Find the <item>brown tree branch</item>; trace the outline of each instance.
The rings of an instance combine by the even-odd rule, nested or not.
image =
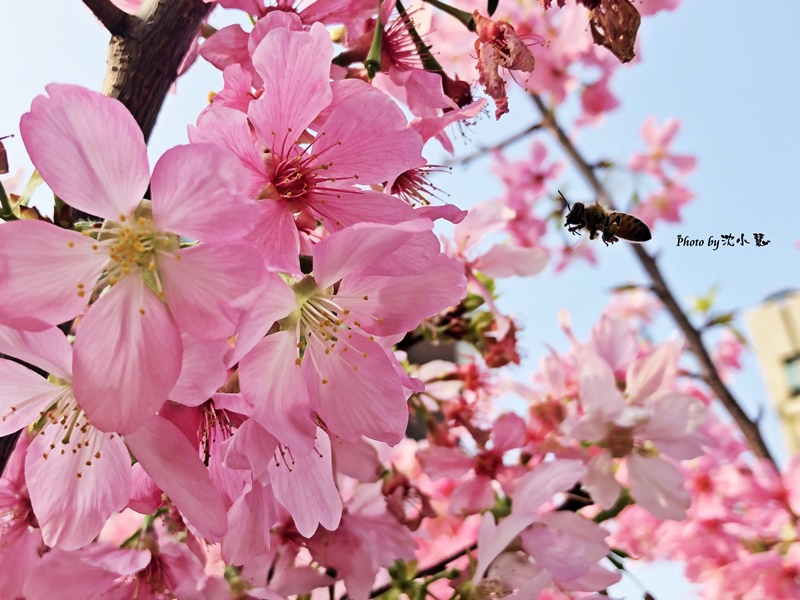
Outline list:
[[[480,147],[475,151],[463,157],[444,162],[446,166],[465,165],[482,156],[489,152],[493,151],[500,150],[524,138],[533,132],[543,128],[543,123],[536,123],[515,134],[514,134],[490,147]]]
[[[145,139],[149,138],[166,95],[177,77],[179,66],[186,55],[203,21],[213,6],[200,0],[150,0],[132,20],[126,31],[120,35],[113,35],[110,42],[106,74],[102,91],[108,96],[119,99],[130,110],[143,132]]]
[[[722,381],[698,330],[693,326],[675,298],[659,269],[656,261],[640,244],[629,244],[633,251],[652,281],[652,288],[667,309],[687,340],[688,346],[699,362],[702,378],[720,400],[742,432],[754,454],[775,463],[755,421],[750,419],[727,387]],[[579,171],[593,189],[599,202],[613,209],[614,203],[610,195],[588,162],[580,153],[557,121],[553,112],[545,104],[541,97],[535,94],[531,94],[533,100],[542,115],[544,127],[549,129]]]
[[[125,35],[128,30],[137,19],[118,8],[108,0],[83,0],[84,3],[112,35]]]

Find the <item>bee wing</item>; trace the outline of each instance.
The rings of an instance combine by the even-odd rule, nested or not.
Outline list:
[[[609,213],[609,223],[612,224],[616,221],[617,225],[614,235],[619,238],[632,242],[644,242],[650,240],[652,236],[648,226],[641,220],[633,216],[626,213],[616,212]]]

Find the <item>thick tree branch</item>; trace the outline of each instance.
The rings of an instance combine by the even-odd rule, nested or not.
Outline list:
[[[177,77],[179,67],[205,18],[213,5],[199,0],[152,0],[139,11],[123,35],[113,35],[110,42],[106,74],[102,91],[108,96],[119,99],[131,112],[144,133],[145,139],[149,138],[166,95]]]
[[[702,378],[720,400],[746,438],[752,451],[758,456],[769,460],[775,465],[775,461],[766,445],[755,421],[751,420],[723,382],[705,346],[700,333],[691,323],[671,291],[659,269],[655,259],[639,244],[629,244],[633,251],[652,281],[652,288],[663,303],[686,338],[689,348],[696,357],[700,365]],[[580,153],[556,120],[554,114],[545,104],[540,96],[532,93],[533,100],[542,115],[544,127],[550,130],[576,167],[593,189],[599,201],[610,208],[614,208],[614,203],[610,195],[590,165]]]
[[[137,19],[118,8],[108,0],[83,0],[84,3],[112,35],[125,35],[128,30]]]

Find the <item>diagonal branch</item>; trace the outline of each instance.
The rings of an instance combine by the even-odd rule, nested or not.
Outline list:
[[[486,153],[500,150],[526,137],[530,134],[543,128],[543,123],[535,123],[490,147],[480,147],[475,151],[465,156],[446,162],[445,166],[465,165],[485,155]]]
[[[722,381],[703,341],[700,332],[691,323],[667,284],[654,258],[638,244],[629,244],[652,281],[652,288],[667,309],[687,340],[688,346],[699,362],[702,378],[720,400],[743,434],[755,455],[770,461],[775,465],[775,461],[766,445],[755,421],[751,420],[727,387]],[[593,189],[599,201],[610,208],[614,208],[614,203],[610,195],[589,164],[576,148],[556,119],[553,111],[548,108],[540,96],[531,94],[533,100],[543,117],[543,126],[549,129],[579,171]]]
[[[120,35],[125,35],[135,22],[136,18],[123,11],[110,2],[110,0],[83,0],[84,3],[92,12],[110,33],[115,36]]]

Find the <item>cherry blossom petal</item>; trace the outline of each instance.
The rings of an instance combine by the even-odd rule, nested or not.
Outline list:
[[[548,260],[548,254],[543,248],[531,248],[515,246],[511,246],[504,244],[495,244],[488,251],[473,262],[472,268],[492,278],[507,277],[514,275],[521,276],[533,276],[544,270]]]
[[[297,360],[298,356],[297,341],[293,331],[281,331],[265,337],[241,360],[239,368],[241,394],[253,405],[252,417],[285,446],[290,448],[295,458],[309,454],[314,444],[314,437],[317,429],[312,419],[311,401]]]
[[[405,202],[391,195],[370,190],[349,189],[345,188],[337,189],[334,194],[327,187],[324,193],[313,193],[309,194],[308,202],[310,210],[329,231],[337,231],[361,222],[393,224],[418,219],[419,215]]]
[[[593,500],[606,509],[613,507],[621,492],[621,487],[616,481],[614,477],[613,466],[613,460],[610,454],[604,451],[593,457],[587,464],[588,471],[582,480],[582,484],[590,494]]]
[[[182,346],[180,334],[166,306],[144,283],[140,277],[126,276],[95,303],[81,322],[74,346],[73,385],[76,400],[86,412],[91,423],[102,430],[126,433],[136,430],[164,403],[178,378],[181,366]]]
[[[493,451],[502,453],[515,448],[520,448],[525,444],[527,432],[527,427],[525,421],[518,415],[514,413],[506,413],[497,419],[492,429],[491,438],[493,442]]]
[[[177,598],[198,598],[204,595],[207,577],[204,569],[205,557],[201,560],[195,553],[197,551],[188,544],[172,540],[167,540],[160,543],[159,548],[159,559],[164,566],[165,570],[169,572],[172,584],[169,591]]]
[[[392,277],[410,275],[427,275],[432,261],[441,255],[441,243],[433,231],[425,230],[413,234],[397,249],[380,260],[365,264],[358,270],[361,275],[382,275]]]
[[[402,246],[414,233],[431,230],[433,223],[425,218],[390,226],[366,223],[354,225],[323,240],[314,247],[314,276],[319,287],[323,289],[337,282],[348,272],[355,271],[372,263],[378,263]]]
[[[184,351],[180,375],[176,384],[169,395],[170,400],[188,406],[198,406],[208,400],[226,381],[228,376],[226,364],[224,358],[230,350],[230,346],[225,339],[209,340],[198,340],[184,333],[182,337]]]
[[[458,479],[467,473],[473,466],[473,462],[471,458],[465,455],[461,449],[444,446],[430,445],[429,447],[420,449],[417,453],[417,457],[422,465],[425,472],[431,479],[436,480],[445,477],[454,479]]]
[[[480,475],[465,480],[457,484],[451,493],[448,512],[453,515],[463,516],[469,514],[479,513],[489,509],[494,505],[495,499],[495,492],[491,485],[492,479],[485,475]]]
[[[560,581],[559,586],[566,591],[601,591],[620,581],[622,574],[621,572],[611,572],[599,565],[595,564],[590,566],[589,570],[585,574],[566,581]]]
[[[24,428],[38,420],[42,413],[53,404],[64,391],[64,387],[53,385],[44,377],[17,363],[8,360],[0,359],[0,388],[2,392],[0,396],[0,436],[9,435]]]
[[[155,166],[151,182],[153,220],[159,229],[206,242],[221,242],[239,239],[252,228],[257,211],[256,203],[246,199],[248,172],[234,154],[218,146],[210,144],[190,144],[171,148],[165,153]]]
[[[247,561],[266,554],[269,549],[269,533],[279,516],[279,511],[271,487],[254,482],[252,486],[248,486],[243,493],[233,504],[228,513],[228,530],[222,542],[222,556],[227,564],[243,564]]]
[[[478,116],[488,101],[485,99],[479,99],[460,109],[450,111],[439,116],[433,117],[417,117],[411,123],[411,127],[420,134],[425,142],[434,137],[442,145],[443,149],[452,155],[454,154],[454,149],[451,141],[446,133],[445,128],[455,122],[463,120],[472,119]]]
[[[403,70],[391,67],[388,73],[377,73],[371,83],[379,90],[398,99],[408,107],[412,114],[422,116],[430,116],[438,113],[438,109],[448,109],[446,115],[458,111],[458,106],[451,98],[444,94],[441,73],[416,69]],[[451,123],[458,119],[454,119]]]
[[[627,383],[626,390],[629,404],[640,402],[660,391],[670,390],[677,376],[677,362],[682,351],[681,344],[673,342],[667,342],[657,347],[649,356],[635,360],[628,368],[626,379]]]
[[[636,357],[637,349],[637,341],[630,324],[616,317],[604,314],[592,330],[589,345],[596,353],[600,357],[615,371],[625,370],[631,361]]]
[[[270,434],[254,419],[247,419],[237,430],[235,435],[221,444],[220,454],[224,467],[241,470],[249,469],[253,479],[267,485],[270,481],[268,466],[274,461],[274,457],[278,448],[278,441]]]
[[[381,478],[382,465],[375,446],[363,439],[352,442],[337,439],[332,447],[337,473],[351,477],[363,483],[373,483]]]
[[[644,457],[636,455],[628,456],[627,464],[630,481],[631,494],[635,500],[657,518],[680,521],[686,518],[686,511],[691,504],[691,496],[684,486],[684,478],[680,470],[660,457]]]
[[[145,515],[151,514],[164,504],[161,491],[150,476],[143,469],[141,463],[138,462],[131,466],[132,476],[132,488],[131,497],[126,508],[130,508],[132,510]]]
[[[329,80],[330,61],[333,54],[333,47],[328,31],[320,24],[314,24],[309,31],[294,32],[287,29],[275,29],[264,38],[253,54],[253,65],[264,82],[265,93],[257,100],[251,103],[248,114],[261,142],[274,153],[283,156],[291,145],[308,126],[324,107],[330,104],[332,96]]]
[[[219,108],[225,107],[234,109],[245,117],[250,103],[253,99],[252,91],[253,85],[253,74],[245,69],[241,64],[233,64],[226,67],[223,72],[223,88],[217,92],[212,99],[212,105],[204,110],[200,117],[210,112],[214,112]],[[189,139],[193,142],[197,141],[192,138],[192,128],[189,127]],[[227,144],[219,144],[224,146]]]
[[[165,419],[154,415],[136,432],[125,436],[125,441],[133,454],[153,480],[171,499],[189,523],[210,541],[221,541],[227,529],[227,518],[223,501],[210,479],[206,468],[200,460],[197,451],[174,425]]]
[[[342,335],[328,354],[319,342],[309,343],[303,361],[303,371],[312,399],[318,399],[317,412],[333,434],[352,442],[362,436],[393,445],[402,440],[408,421],[407,396],[394,369],[393,363],[378,344],[354,332]]]
[[[149,181],[149,170],[144,137],[138,125],[128,110],[120,101],[75,85],[51,84],[45,87],[50,97],[40,96],[33,100],[31,111],[21,117],[20,130],[26,147],[32,161],[50,188],[69,205],[90,214],[115,220],[121,215],[129,215],[142,199]]]
[[[559,459],[554,461],[545,462],[538,465],[519,480],[512,498],[512,511],[516,514],[532,514],[556,494],[568,490],[586,473],[586,468],[580,460]]]
[[[614,375],[609,365],[593,352],[585,351],[580,354],[578,378],[582,401],[586,409],[598,414],[614,416],[625,409],[625,400],[617,389]]]
[[[72,368],[72,347],[63,332],[56,328],[47,329],[39,332],[19,331],[8,327],[0,326],[0,353],[20,359],[43,370],[48,373],[66,380],[71,380]]]
[[[267,269],[292,274],[297,274],[301,273],[299,262],[300,243],[299,236],[293,215],[287,202],[283,200],[266,200],[259,203],[262,212],[254,230],[248,238],[253,243],[258,247]]]
[[[466,295],[466,279],[462,265],[445,255],[438,255],[430,264],[425,274],[391,277],[366,277],[357,275],[343,278],[337,297],[340,303],[350,310],[350,318],[360,322],[363,330],[374,335],[384,336],[402,333],[413,330],[422,320],[458,303]]]
[[[159,262],[159,268],[163,278],[164,294],[171,313],[181,329],[200,339],[224,338],[234,334],[243,311],[249,308],[241,302],[251,289],[257,287],[264,270],[256,250],[251,245],[243,243],[231,244],[215,245],[201,244],[181,250]]]
[[[488,511],[482,517],[478,533],[478,557],[476,569],[473,581],[477,583],[482,577],[493,561],[503,552],[519,533],[531,524],[536,518],[534,514],[523,515],[511,514],[497,524],[492,513]]]
[[[356,183],[367,185],[382,183],[409,169],[425,164],[422,154],[423,139],[417,132],[407,127],[405,116],[400,108],[389,96],[360,80],[350,79],[330,83],[334,93],[329,117],[321,128],[313,149],[327,166],[325,174],[328,178],[356,178]]]
[[[660,397],[657,401],[651,403],[653,414],[649,421],[637,430],[637,438],[652,440],[658,449],[671,457],[681,460],[691,459],[702,455],[704,447],[712,445],[710,440],[699,430],[707,415],[707,407],[694,397],[678,393],[670,393]]]
[[[316,450],[301,458],[296,458],[289,464],[270,464],[270,471],[275,497],[291,514],[299,533],[305,537],[311,537],[319,525],[332,531],[338,527],[342,513],[342,502],[333,479],[330,441],[325,431],[317,430]]]
[[[29,595],[25,596],[23,592],[24,587],[31,578],[31,574],[41,562],[40,552],[42,547],[41,532],[28,527],[24,522],[18,526],[6,525],[2,537],[2,545],[0,545],[0,562],[3,566],[0,576],[0,597],[7,598],[33,598]]]
[[[25,471],[32,506],[42,531],[44,542],[49,546],[71,550],[83,547],[96,537],[111,514],[124,508],[130,498],[131,490],[130,457],[121,438],[113,434],[105,434],[93,429],[92,439],[87,441],[77,427],[65,443],[61,427],[46,428],[33,439],[26,458]],[[58,439],[52,439],[53,434],[58,434]]]
[[[265,273],[259,288],[254,289],[256,300],[251,310],[247,312],[239,324],[235,347],[227,357],[228,365],[233,365],[240,361],[267,333],[276,321],[287,316],[297,308],[297,298],[291,287],[278,275],[274,273]]]
[[[144,0],[110,0],[113,4],[122,10],[132,15],[138,11],[142,4]]]
[[[97,545],[75,552],[66,552],[55,549],[44,556],[36,569],[28,579],[25,586],[25,598],[29,600],[49,600],[53,598],[69,599],[74,598],[119,598],[110,595],[110,591],[116,588],[121,577],[128,577],[145,568],[151,562],[151,554],[149,550],[139,551],[109,547],[104,545]]]
[[[189,140],[194,144],[208,143],[217,145],[230,150],[238,157],[248,174],[240,174],[243,183],[247,182],[246,188],[251,197],[256,197],[267,181],[267,175],[263,157],[257,149],[255,137],[250,127],[246,114],[236,110],[224,107],[213,106],[199,117],[197,127],[189,127]]]
[[[0,224],[0,323],[22,329],[39,330],[68,321],[80,313],[86,306],[89,294],[109,258],[95,249],[95,242],[79,233],[65,230],[43,221],[23,220]]]
[[[217,31],[200,46],[199,54],[210,63],[221,70],[233,64],[250,64],[250,55],[247,48],[249,34],[243,30],[241,26],[234,24],[222,28]]]
[[[248,40],[248,49],[251,55],[254,54],[258,46],[268,33],[275,29],[283,28],[293,31],[303,31],[303,23],[298,14],[281,10],[273,10],[258,20],[250,33]]]

